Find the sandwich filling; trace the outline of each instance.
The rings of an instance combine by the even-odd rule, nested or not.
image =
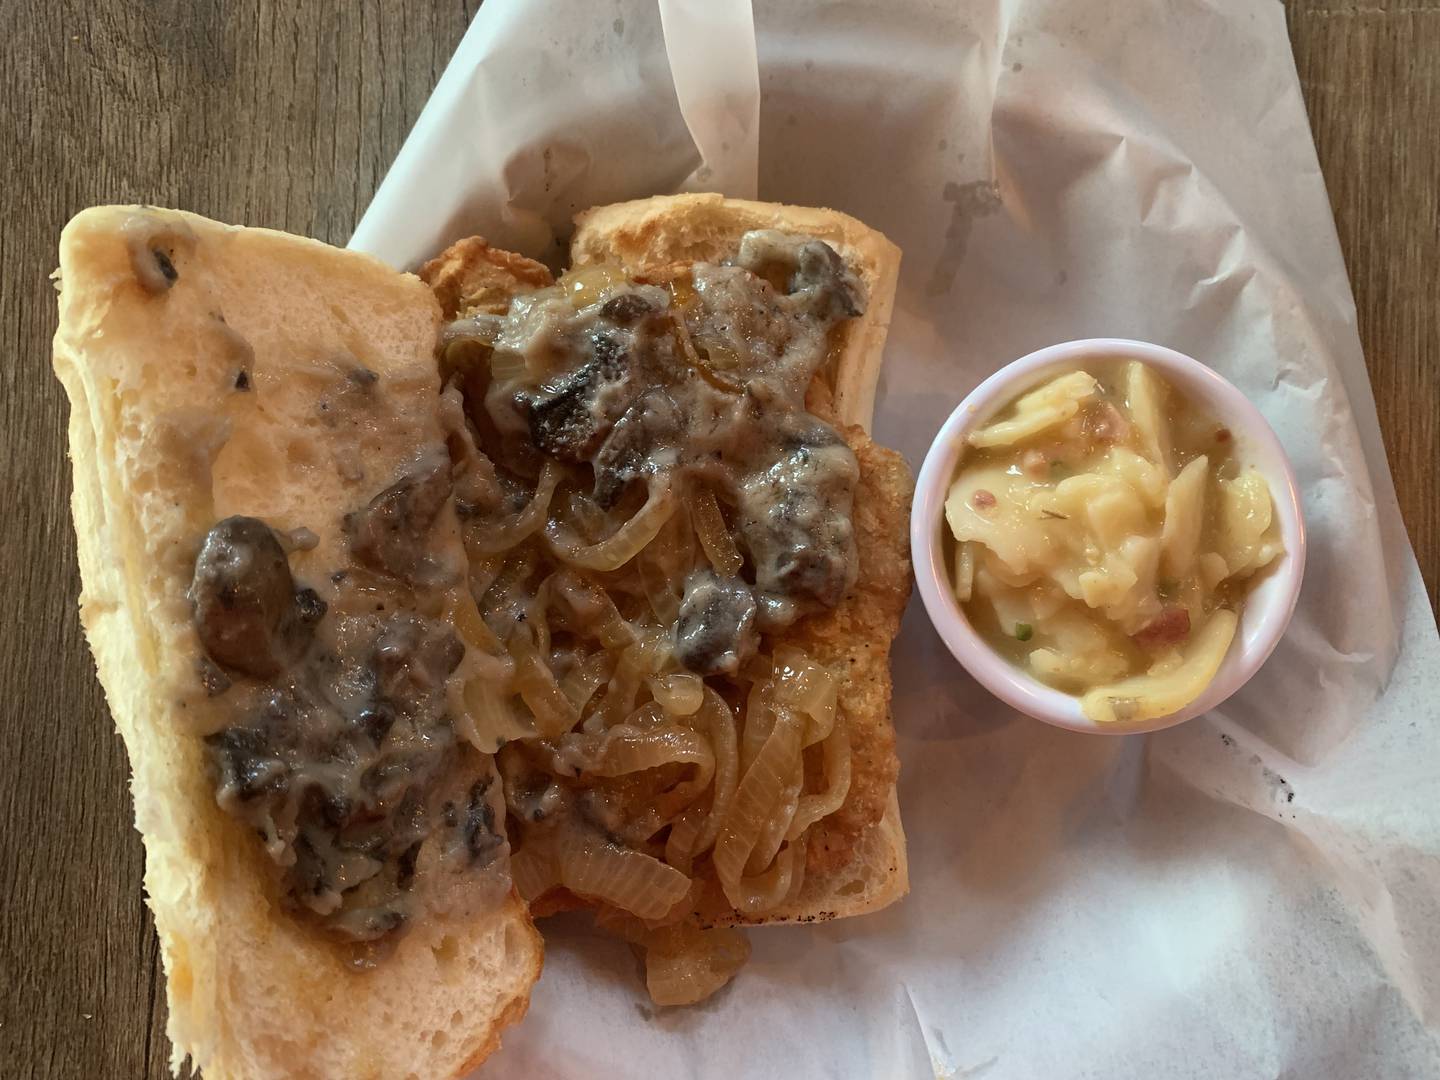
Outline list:
[[[314,536],[282,535],[254,517],[227,517],[209,530],[199,550],[190,595],[196,629],[205,653],[199,673],[208,693],[225,699],[232,722],[206,737],[221,806],[253,828],[282,874],[287,899],[345,941],[372,942],[431,911],[464,912],[502,896],[509,883],[504,871],[503,803],[492,762],[457,735],[450,701],[467,670],[465,647],[444,615],[451,591],[463,584],[463,570],[434,555],[429,533],[451,490],[449,457],[436,446],[405,475],[343,521],[351,560],[313,588],[300,586],[292,575],[287,552],[314,544]]]
[[[844,435],[810,408],[806,400],[835,375],[839,327],[865,310],[865,288],[834,248],[817,239],[767,230],[746,233],[729,261],[685,263],[636,279],[609,265],[582,267],[497,309],[463,312],[444,333],[444,367],[458,374],[451,395],[457,498],[478,604],[495,650],[514,661],[513,679],[492,703],[491,729],[523,733],[500,749],[517,887],[542,912],[581,898],[610,927],[646,946],[650,991],[662,1003],[697,1000],[725,982],[747,950],[733,932],[698,928],[774,913],[800,895],[813,826],[843,806],[850,783],[850,736],[836,709],[843,674],[786,642],[798,620],[834,609],[857,582],[858,565],[852,509],[860,466]]]
[[[219,804],[257,831],[293,902],[346,940],[373,941],[464,896],[505,887],[506,813],[514,883],[532,903],[579,896],[619,932],[648,946],[650,992],[662,1004],[699,1000],[727,980],[746,953],[743,941],[697,927],[765,915],[799,896],[813,827],[843,806],[850,786],[850,740],[836,701],[844,676],[786,641],[797,621],[835,608],[855,586],[858,570],[852,507],[860,466],[845,436],[806,404],[835,372],[837,328],[865,311],[865,288],[832,247],[817,239],[766,230],[746,233],[730,261],[688,263],[642,279],[598,265],[451,322],[443,333],[441,414],[448,438],[343,523],[350,562],[319,583],[295,581],[286,554],[298,541],[253,518],[227,518],[211,528],[196,559],[192,601],[207,689],[229,698],[231,723],[208,738]],[[453,502],[470,565],[456,568],[435,554],[431,524]]]

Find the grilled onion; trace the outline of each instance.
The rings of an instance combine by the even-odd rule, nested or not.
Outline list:
[[[739,748],[739,766],[742,774],[749,769],[774,727],[775,713],[772,702],[773,684],[767,680],[753,684],[747,699]]]
[[[595,833],[575,831],[561,836],[556,851],[561,883],[576,894],[607,903],[643,918],[660,918],[685,896],[690,887],[690,879],[679,871],[644,853],[624,848]]]
[[[552,857],[537,845],[523,848],[512,855],[510,865],[512,881],[523,899],[529,903],[560,883],[559,871]]]
[[[503,651],[500,641],[481,617],[472,596],[461,590],[454,590],[452,603],[448,612],[448,619],[464,643],[471,648],[483,653],[497,654]]]
[[[766,820],[746,865],[746,874],[759,874],[774,861],[787,835],[799,804],[803,782],[803,758],[797,753],[781,791],[781,795]]]
[[[545,536],[551,550],[557,557],[572,565],[598,571],[611,571],[623,566],[652,541],[675,510],[677,502],[668,477],[652,481],[645,505],[614,534],[605,540],[587,545],[578,541],[573,531],[554,518],[545,526]]]
[[[516,664],[515,687],[534,717],[536,730],[542,737],[553,738],[570,730],[579,720],[579,713],[561,690],[548,666],[537,650],[531,628],[521,623],[512,632],[506,642],[506,647]]]
[[[803,745],[808,746],[825,739],[834,727],[838,688],[834,677],[829,671],[796,649],[781,647],[775,650],[773,697],[776,703],[796,709],[811,718]]]
[[[678,617],[681,601],[680,586],[692,568],[695,560],[695,539],[688,509],[679,505],[676,511],[664,525],[653,542],[646,546],[634,563],[646,597],[658,622],[663,625],[672,625]]]
[[[848,794],[851,778],[851,758],[849,737],[843,727],[837,727],[822,745],[826,785],[824,792],[801,796],[793,818],[786,833],[786,839],[794,840],[812,825],[840,808]]]
[[[577,572],[566,569],[558,572],[547,579],[548,597],[559,603],[586,636],[595,636],[608,650],[620,650],[636,641],[634,630],[624,618],[607,592]]]
[[[713,843],[733,801],[739,778],[738,750],[734,716],[728,705],[715,691],[707,689],[700,718],[709,734],[716,760],[713,797],[710,812],[697,833],[691,853],[698,854],[708,849]]]
[[[507,551],[539,530],[546,522],[550,503],[561,476],[559,467],[548,459],[544,464],[532,499],[518,514],[503,522],[473,522],[466,524],[465,539],[467,549],[487,556]]]
[[[713,857],[715,867],[727,899],[739,909],[746,895],[740,884],[748,862],[771,818],[781,803],[800,756],[803,720],[800,714],[787,709],[774,713],[774,726],[752,763],[743,773],[732,804],[719,830]],[[754,910],[753,905],[741,910]]]
[[[803,882],[805,866],[805,840],[803,836],[799,841],[788,843],[765,872],[759,875],[745,878],[736,883],[733,892],[727,888],[726,896],[738,910],[746,914],[759,914],[772,910],[797,894]]]
[[[650,932],[639,942],[645,951],[647,989],[657,1005],[690,1005],[706,999],[730,981],[750,955],[750,944],[743,932],[732,928],[699,929],[687,923]]]
[[[493,753],[510,740],[533,737],[536,733],[534,726],[517,711],[508,694],[502,691],[494,679],[477,678],[466,681],[463,692],[466,708],[463,716],[456,718],[457,729],[482,753]]]
[[[665,712],[673,716],[691,716],[699,710],[704,701],[704,683],[698,675],[679,672],[651,676],[647,681],[653,697]]]
[[[714,772],[715,758],[706,739],[698,731],[673,725],[642,731],[627,723],[614,726],[601,734],[573,733],[563,738],[552,757],[557,770],[570,775],[586,774],[603,777],[616,777],[669,764],[688,764],[697,766],[697,777],[707,787]]]
[[[598,688],[608,680],[614,668],[614,659],[605,651],[597,651],[572,669],[560,683],[560,688],[577,712],[582,712]]]
[[[695,494],[692,506],[692,514],[696,533],[707,557],[718,574],[724,577],[732,577],[738,574],[743,563],[743,559],[725,523],[716,498],[712,490],[706,486],[701,486]]]

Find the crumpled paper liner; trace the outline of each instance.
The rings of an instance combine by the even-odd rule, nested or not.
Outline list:
[[[564,917],[547,923],[547,964],[527,1018],[486,1067],[486,1075],[990,1077],[1403,1077],[1440,1075],[1436,1022],[1440,964],[1440,641],[1396,507],[1355,326],[1355,312],[1278,5],[1247,0],[1016,0],[981,4],[801,2],[748,4],[734,0],[487,0],[351,242],[408,268],[470,232],[531,254],[558,257],[575,211],[611,201],[688,188],[840,208],[883,230],[906,251],[874,431],[916,466],[953,403],[1000,364],[1057,340],[1106,335],[1146,338],[1197,356],[1242,387],[1288,446],[1304,489],[1311,548],[1305,589],[1288,636],[1255,680],[1215,713],[1153,737],[1084,738],[1017,716],[984,693],[945,652],[916,602],[893,652],[902,808],[910,840],[912,896],[879,915],[813,928],[754,931],[755,957],[731,987],[696,1009],[653,1009],[628,948]]]

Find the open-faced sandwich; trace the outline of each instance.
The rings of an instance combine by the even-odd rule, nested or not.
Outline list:
[[[456,1076],[481,1061],[525,1008],[542,956],[531,916],[579,906],[645,950],[650,994],[665,1005],[697,1001],[727,982],[748,951],[736,924],[817,920],[876,910],[907,889],[889,703],[888,653],[910,585],[905,534],[911,481],[903,462],[866,435],[900,254],[885,238],[842,214],[697,195],[650,199],[582,214],[564,275],[475,239],[459,242],[413,277],[312,241],[149,208],[97,208],[78,215],[62,236],[56,368],[69,393],[84,626],[133,767],[136,810],[167,978],[174,1065],[188,1056],[210,1076]]]

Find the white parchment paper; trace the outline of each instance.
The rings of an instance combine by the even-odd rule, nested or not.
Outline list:
[[[407,267],[472,231],[533,254],[555,254],[577,209],[686,187],[843,209],[888,233],[906,252],[874,430],[916,465],[957,399],[1004,362],[1057,340],[1106,335],[1146,338],[1195,355],[1240,385],[1287,444],[1304,488],[1311,547],[1305,591],[1288,636],[1257,678],[1219,711],[1162,734],[1107,740],[1050,729],[999,706],[947,655],[916,601],[894,651],[902,810],[910,841],[912,895],[880,915],[813,928],[755,931],[755,957],[731,988],[694,1010],[652,1010],[627,947],[561,919],[547,927],[547,963],[527,1017],[485,1069],[497,1076],[1176,1077],[1440,1077],[1440,642],[1398,514],[1356,330],[1355,312],[1297,82],[1280,4],[1269,0],[757,1],[701,0],[488,0],[475,20],[352,242]]]

